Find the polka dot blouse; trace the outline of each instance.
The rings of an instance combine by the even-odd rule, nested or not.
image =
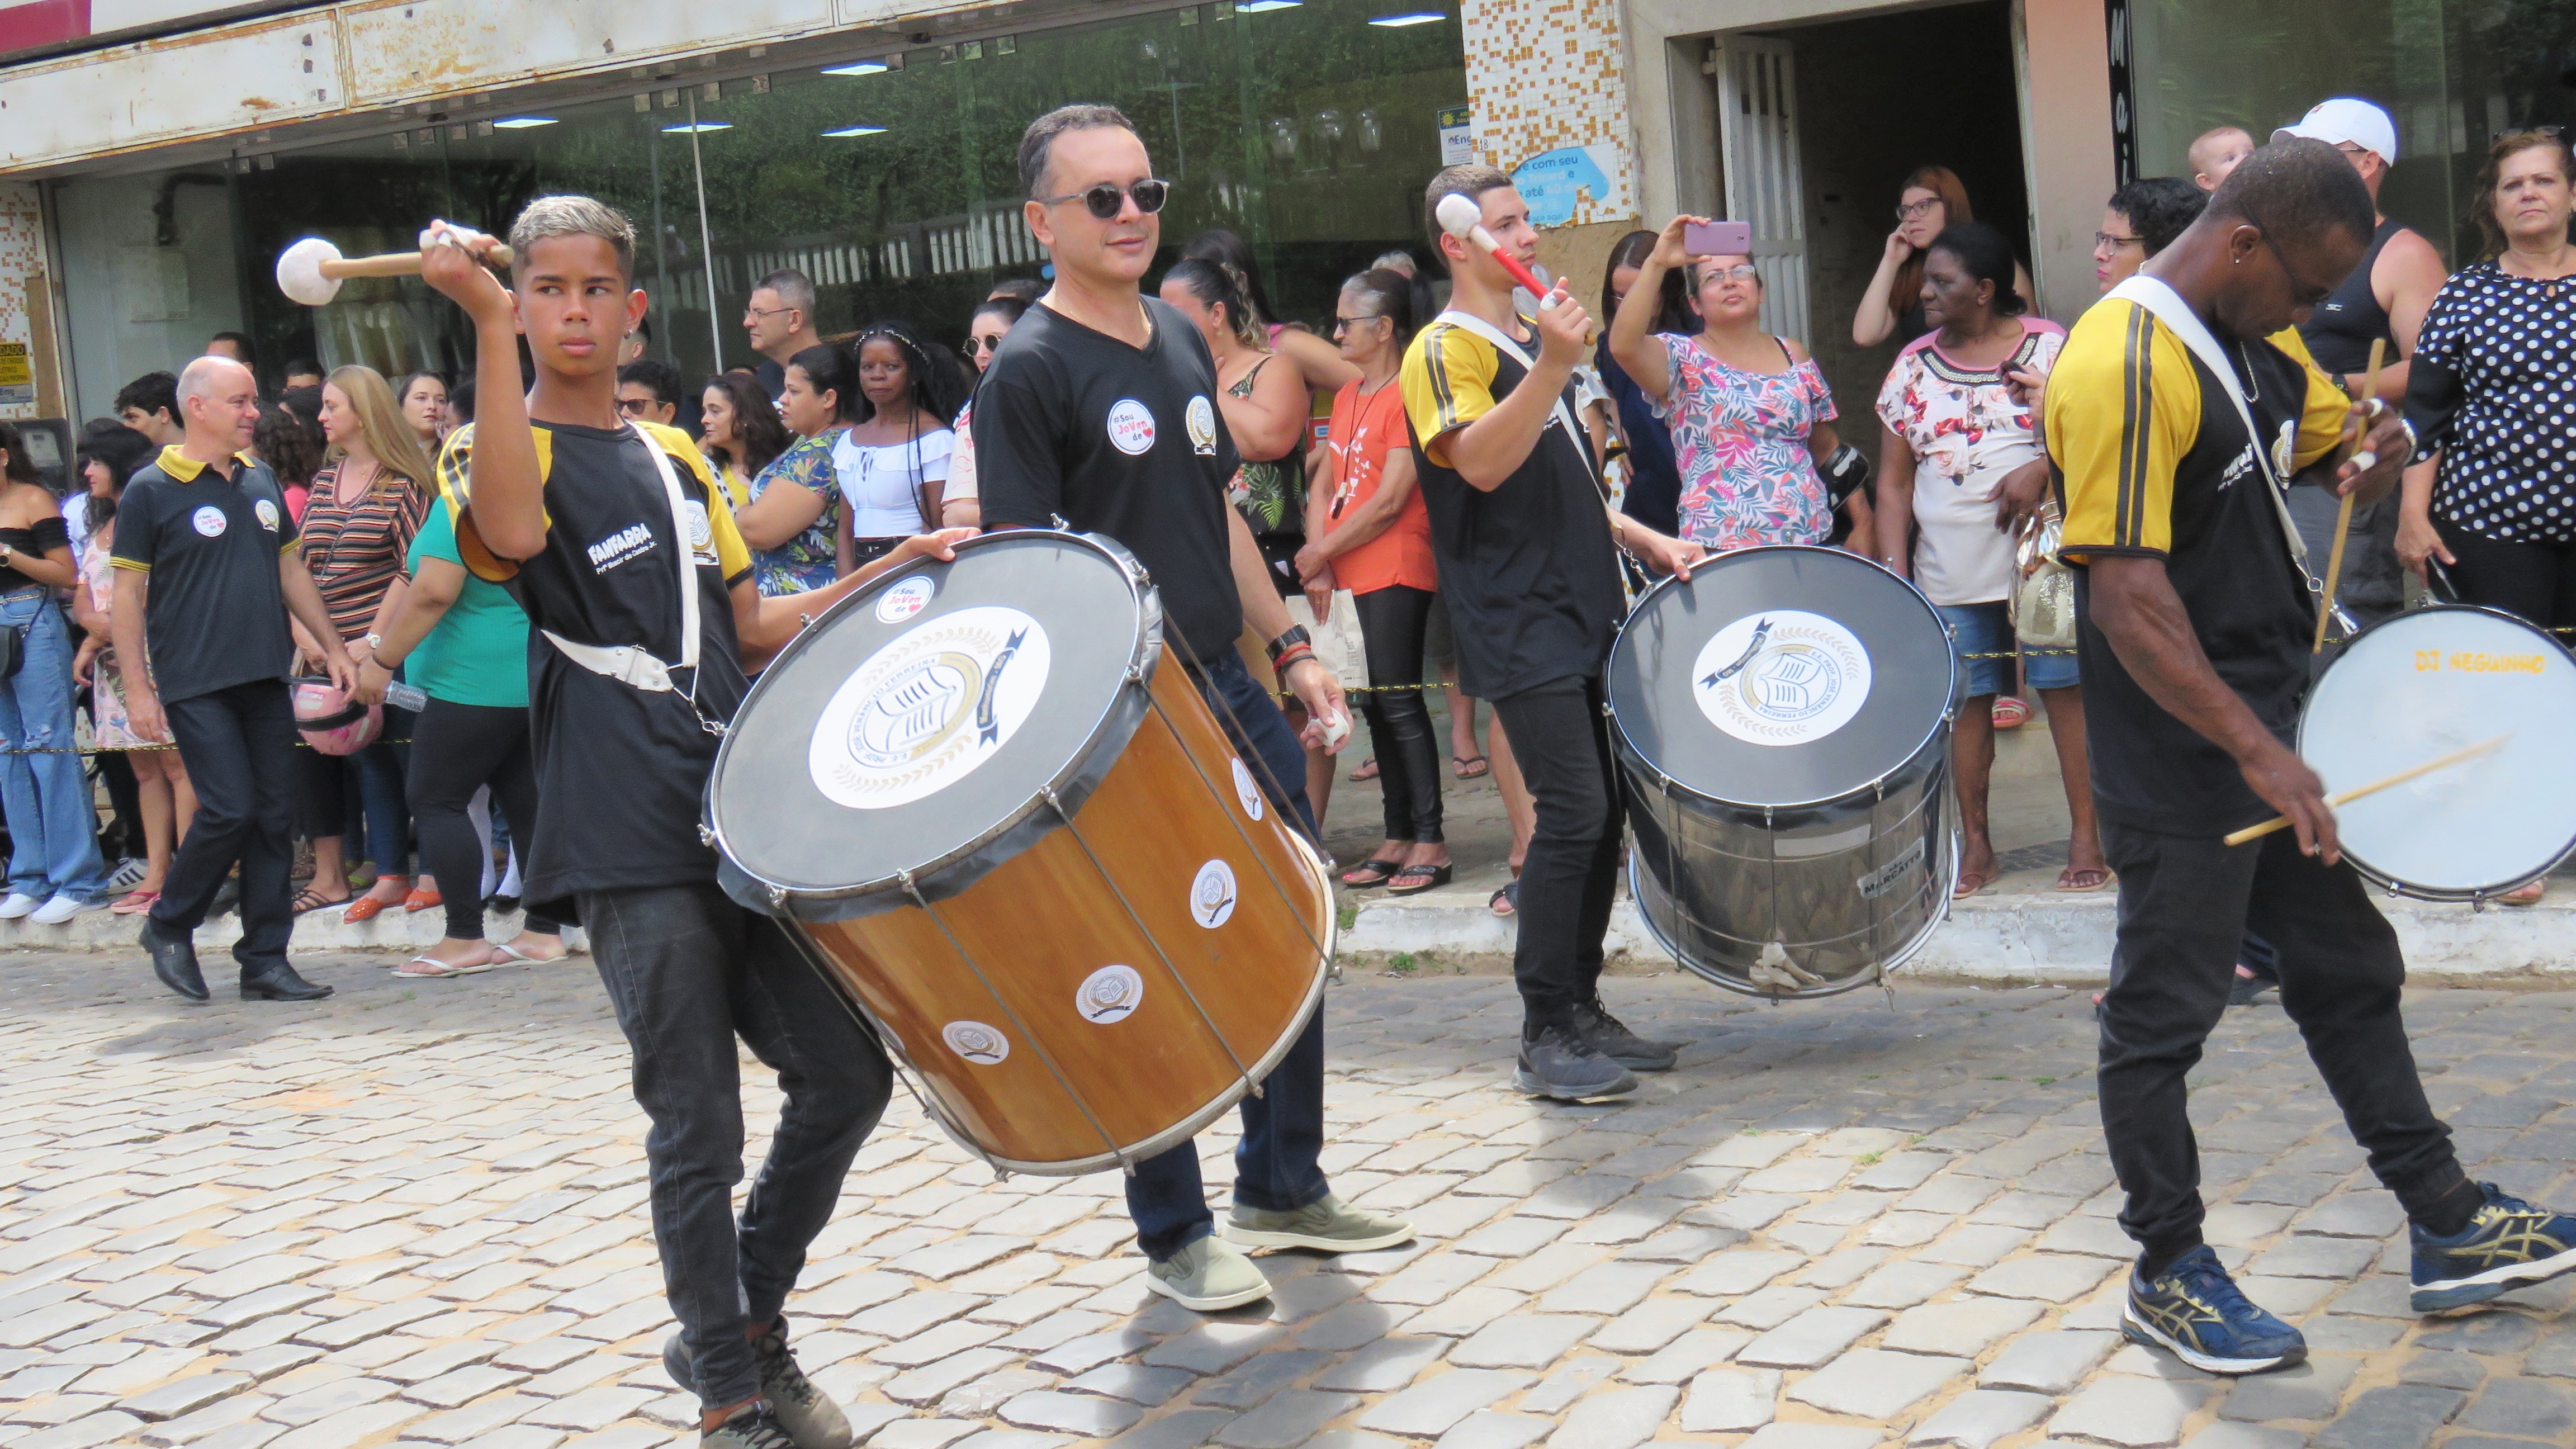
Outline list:
[[[2407,408],[2424,448],[2441,447],[2432,512],[2445,523],[2492,541],[2554,544],[2576,542],[2576,278],[2540,281],[2508,275],[2495,262],[2481,262],[2451,277],[2431,304],[2414,357]]]

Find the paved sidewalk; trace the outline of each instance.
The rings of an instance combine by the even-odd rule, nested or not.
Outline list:
[[[2120,1343],[2113,1329],[2123,1259],[2089,1088],[2090,1022],[2080,993],[1917,988],[1772,1009],[1672,976],[1610,981],[1613,1005],[1649,1031],[1693,1040],[1681,1067],[1624,1104],[1579,1109],[1524,1100],[1507,1089],[1508,982],[1354,979],[1331,992],[1332,1170],[1341,1192],[1415,1215],[1419,1245],[1353,1259],[1271,1254],[1272,1301],[1205,1320],[1145,1294],[1114,1177],[993,1180],[898,1096],[791,1306],[803,1360],[880,1449],[1039,1449],[1109,1437],[1134,1448],[1625,1449],[1649,1439],[1800,1449],[2084,1443],[2121,1449],[2502,1449],[2576,1435],[2576,1331],[2560,1284],[2467,1320],[2419,1322],[2405,1312],[2399,1215],[2368,1178],[2278,1011],[2234,1012],[2213,1042],[2196,1099],[2217,1243],[2260,1300],[2304,1324],[2317,1355],[2311,1367],[2227,1386]],[[132,955],[15,955],[0,962],[0,1444],[16,1449],[122,1444],[344,1449],[388,1443],[518,1449],[694,1443],[656,1350],[669,1324],[647,1228],[640,1116],[627,1096],[624,1048],[585,966],[399,983],[376,957],[319,958],[306,968],[342,993],[317,1008],[171,1001]],[[2429,990],[2409,1004],[2431,1087],[2479,1172],[2516,1190],[2575,1202],[2576,994]],[[748,1062],[759,1142],[777,1100]]]

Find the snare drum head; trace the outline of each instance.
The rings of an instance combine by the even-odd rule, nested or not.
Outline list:
[[[710,781],[707,812],[727,859],[756,882],[795,893],[850,894],[960,859],[1027,814],[1049,786],[1059,787],[1099,750],[1124,748],[1125,736],[1108,740],[1133,665],[1152,662],[1155,608],[1130,560],[1098,541],[1064,534],[1015,531],[962,543],[952,563],[923,562],[847,599],[805,632],[765,670],[733,722]]]
[[[1935,734],[1952,705],[1957,670],[1940,618],[1919,592],[1888,571],[1837,549],[1782,545],[1737,551],[1699,564],[1689,581],[1667,580],[1646,594],[1621,630],[1608,669],[1608,697],[1624,743],[1646,765],[1700,796],[1742,806],[1795,806],[1840,799],[1899,769]]]
[[[2400,614],[2361,633],[2329,667],[2311,694],[2300,725],[2299,751],[2333,794],[2381,780],[2454,752],[2510,734],[2498,749],[2337,808],[2341,848],[2368,874],[2417,893],[2463,895],[2510,887],[2553,867],[2576,843],[2576,762],[2560,732],[2576,713],[2576,661],[2546,633],[2512,616],[2477,608],[2437,607]]]

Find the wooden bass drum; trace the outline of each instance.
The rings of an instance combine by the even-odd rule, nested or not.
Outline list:
[[[1264,795],[1180,659],[1167,656],[1158,597],[1132,555],[1100,536],[1029,530],[985,535],[846,598],[805,631],[765,670],[735,718],[710,778],[704,821],[730,895],[781,920],[878,1033],[943,1127],[998,1170],[1063,1176],[1131,1164],[1185,1141],[1263,1080],[1318,1008],[1335,938],[1335,903],[1322,859]]]

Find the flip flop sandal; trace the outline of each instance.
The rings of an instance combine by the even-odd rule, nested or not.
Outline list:
[[[391,902],[369,895],[363,895],[346,902],[348,908],[344,914],[344,920],[350,923],[359,923],[373,918],[385,910],[401,903]],[[343,904],[340,902],[332,902],[328,904]]]
[[[1373,889],[1384,885],[1404,869],[1404,862],[1370,858],[1339,877],[1343,885],[1355,889]]]
[[[1380,770],[1376,758],[1372,756],[1350,775],[1350,779],[1355,782],[1371,780],[1379,777]]]
[[[391,974],[406,979],[438,979],[469,974],[468,968],[455,967],[423,953],[391,969]]]
[[[1420,893],[1449,884],[1453,876],[1453,864],[1443,864],[1438,866],[1408,865],[1396,872],[1389,886],[1390,895],[1408,895]]]
[[[2010,730],[2019,728],[2031,718],[2032,712],[2027,702],[2017,697],[2004,695],[1997,698],[1992,706],[1990,716],[1992,727],[1999,730]]]
[[[1954,900],[1964,899],[1978,894],[1994,883],[1996,876],[1962,871],[1953,895]]]
[[[443,894],[435,889],[413,888],[401,903],[406,912],[415,913],[443,906]]]
[[[161,893],[157,891],[136,890],[121,898],[110,907],[111,913],[131,916],[147,913],[153,903],[157,901]]]
[[[333,899],[321,897],[316,890],[308,888],[298,894],[292,903],[292,913],[298,916],[319,910],[350,905],[352,897]]]
[[[1464,780],[1484,777],[1489,773],[1490,765],[1486,756],[1453,756],[1453,771],[1457,778]]]
[[[2054,887],[2056,891],[2064,893],[2091,893],[2100,891],[2112,883],[2116,876],[2105,868],[2078,868],[2070,866],[2061,871]],[[2077,883],[2087,877],[2099,877],[2088,883]]]
[[[493,962],[490,970],[505,966],[553,964],[562,960],[564,956],[540,957],[522,953],[511,943],[495,943],[492,949],[502,954],[505,959]]]

